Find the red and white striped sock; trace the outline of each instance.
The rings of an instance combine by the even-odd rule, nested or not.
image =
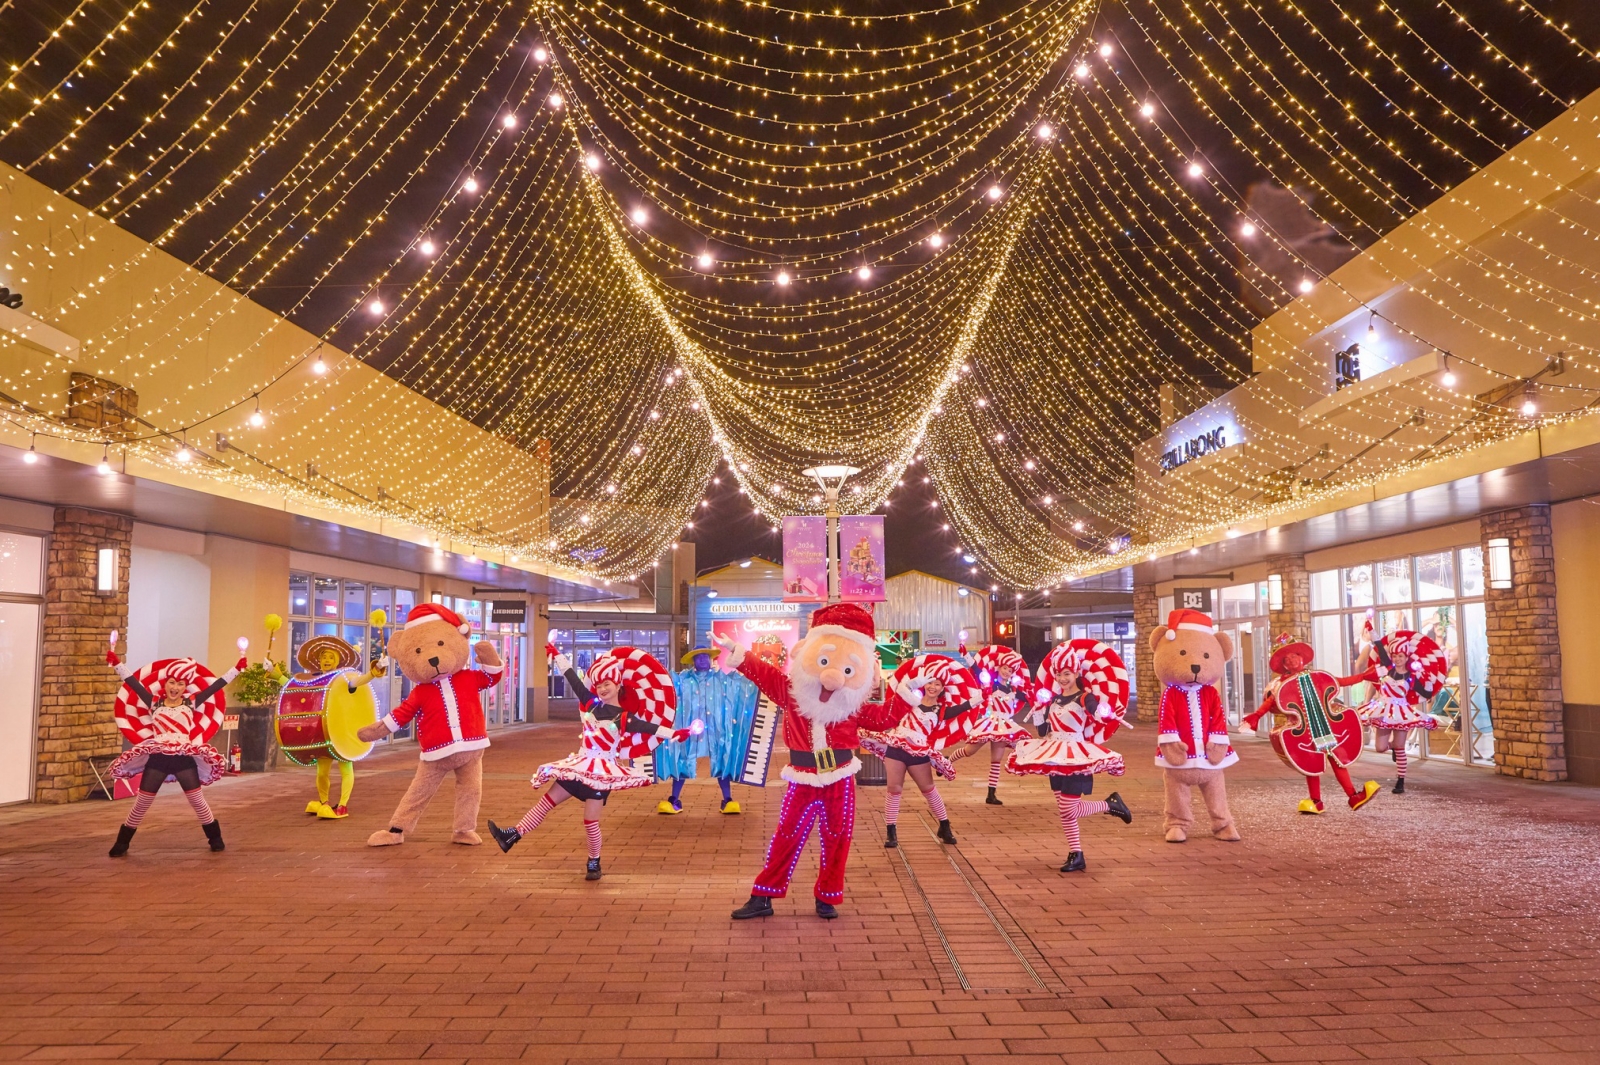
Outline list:
[[[602,837],[600,824],[599,820],[589,820],[585,819],[584,824],[588,845],[588,856],[592,859],[598,859],[601,855]]]
[[[991,764],[988,781],[988,787],[992,788],[996,788],[1000,782],[1001,774],[1001,764],[997,761],[993,761]]]
[[[932,813],[938,821],[948,820],[948,813],[936,786],[923,793]]]
[[[185,791],[185,796],[202,825],[211,824],[215,818],[201,790],[197,788],[191,791]]]
[[[885,825],[896,825],[902,796],[902,792],[891,792],[886,794],[885,805]]]
[[[1082,848],[1078,820],[1079,796],[1057,792],[1056,797],[1062,828],[1068,844],[1069,852],[1081,852]]]
[[[137,829],[155,800],[156,793],[146,793],[141,791],[136,794],[135,802],[124,823],[127,827]]]
[[[1107,801],[1097,800],[1080,799],[1077,810],[1078,818],[1107,813],[1109,808]]]
[[[549,812],[556,805],[547,792],[524,816],[515,827],[520,835],[527,835],[536,829],[543,821]]]
[[[1407,769],[1408,755],[1403,741],[1399,746],[1395,748],[1395,761],[1398,771],[1398,776],[1403,779],[1406,775]]]

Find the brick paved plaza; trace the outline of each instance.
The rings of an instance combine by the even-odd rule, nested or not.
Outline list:
[[[1037,780],[1004,788],[1005,808],[982,805],[980,754],[964,780],[945,786],[960,849],[937,845],[921,799],[907,795],[899,854],[881,850],[882,789],[864,789],[842,919],[826,924],[812,916],[808,889],[779,903],[775,919],[736,924],[728,920],[758,866],[782,791],[743,790],[744,817],[718,816],[710,782],[691,784],[683,817],[656,816],[658,789],[616,797],[605,813],[605,880],[586,884],[578,809],[567,805],[509,855],[448,845],[448,784],[415,837],[400,849],[365,848],[412,774],[414,751],[398,750],[363,765],[349,820],[319,823],[300,812],[312,787],[309,770],[242,778],[209,789],[230,849],[213,856],[177,790],[169,784],[124,862],[105,857],[125,803],[0,811],[0,1058],[441,1060],[900,1062],[1230,1063],[1263,1061],[1600,1062],[1600,970],[1596,950],[1600,792],[1575,786],[1530,784],[1436,763],[1415,766],[1407,796],[1383,792],[1368,810],[1297,818],[1300,785],[1261,742],[1242,742],[1243,763],[1228,774],[1243,843],[1161,841],[1159,776],[1143,755],[1147,731],[1123,743],[1133,767],[1119,786],[1136,814],[1131,828],[1105,817],[1086,823],[1087,875],[1060,876],[1063,847],[1048,790]],[[513,821],[534,798],[525,780],[537,762],[571,749],[574,725],[558,723],[498,736],[487,760],[485,815]],[[1363,774],[1389,782],[1388,761],[1366,760]],[[809,886],[815,843],[796,880]]]

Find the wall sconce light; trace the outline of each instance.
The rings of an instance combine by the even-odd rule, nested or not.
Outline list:
[[[1269,611],[1276,612],[1284,609],[1283,589],[1283,580],[1281,574],[1269,574],[1267,578],[1268,603]]]
[[[115,594],[118,589],[118,576],[117,571],[118,553],[115,547],[102,547],[97,550],[96,561],[96,590],[98,594]]]
[[[1063,626],[1057,624],[1054,628],[1054,639],[1057,641],[1061,641],[1064,637],[1064,631]]]
[[[1491,589],[1509,589],[1513,586],[1510,541],[1506,538],[1494,538],[1487,541],[1488,563],[1488,584]]]

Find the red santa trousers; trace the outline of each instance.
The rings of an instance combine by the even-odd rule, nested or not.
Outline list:
[[[813,896],[818,900],[830,903],[842,902],[845,870],[853,834],[855,811],[855,782],[852,776],[821,787],[791,782],[787,784],[780,812],[779,822],[769,847],[765,864],[752,885],[752,894],[776,898],[786,896],[793,873],[814,825],[820,820],[821,861]]]

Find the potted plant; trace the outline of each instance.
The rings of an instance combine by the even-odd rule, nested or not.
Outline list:
[[[239,742],[241,749],[241,769],[246,772],[260,772],[276,767],[278,749],[274,729],[274,720],[278,698],[283,682],[277,672],[260,662],[251,665],[234,680],[232,696],[239,715]]]

